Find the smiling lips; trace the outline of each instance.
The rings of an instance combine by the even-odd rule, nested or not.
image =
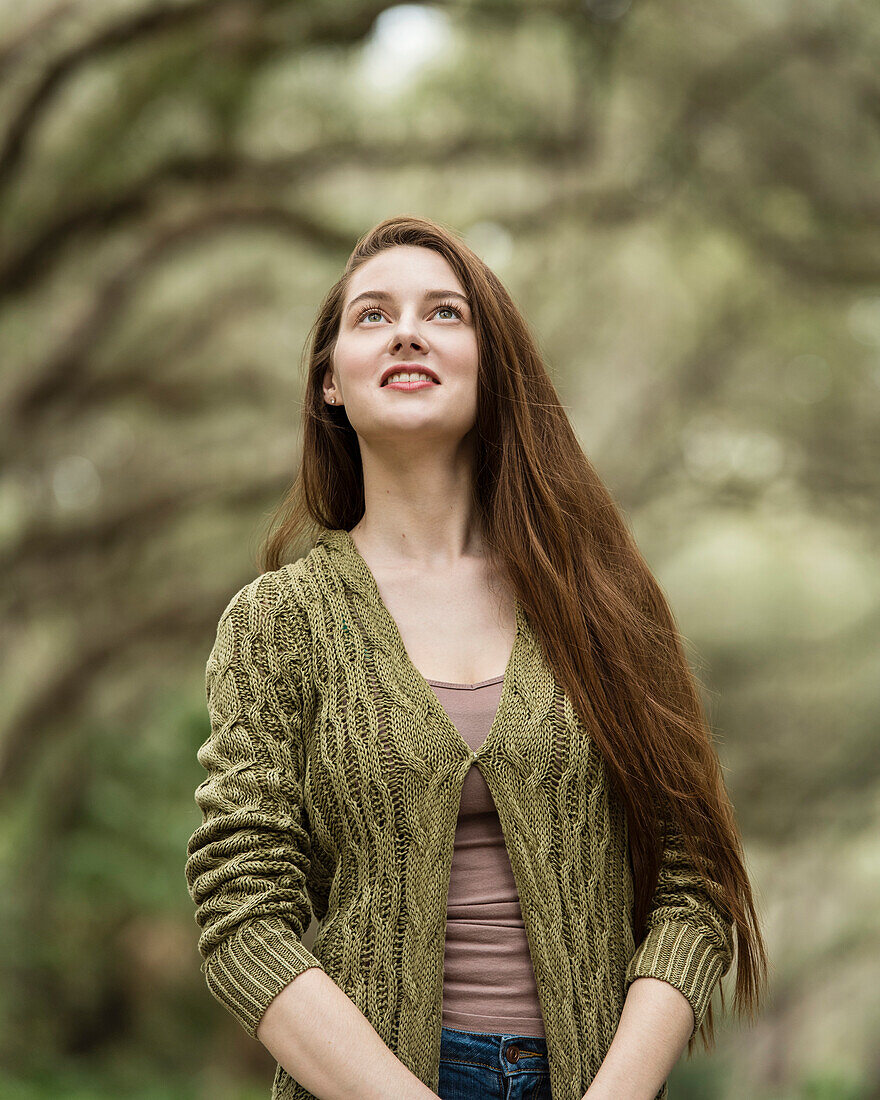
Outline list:
[[[439,384],[424,372],[401,372],[390,375],[388,381],[383,384],[383,388],[390,388],[407,391],[420,389]]]

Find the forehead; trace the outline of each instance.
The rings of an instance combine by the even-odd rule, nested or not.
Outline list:
[[[347,301],[367,289],[380,289],[403,293],[419,293],[427,287],[441,286],[464,293],[464,289],[448,261],[435,250],[419,246],[396,246],[372,257],[360,266],[351,276],[346,295]]]

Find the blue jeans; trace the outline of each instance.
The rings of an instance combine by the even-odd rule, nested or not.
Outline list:
[[[444,1100],[552,1100],[548,1055],[546,1040],[538,1037],[502,1034],[474,1033],[442,1027],[438,1095]]]

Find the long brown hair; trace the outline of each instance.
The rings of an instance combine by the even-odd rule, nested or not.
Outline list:
[[[353,270],[380,251],[404,244],[431,248],[446,258],[469,296],[479,351],[474,497],[485,550],[516,591],[549,662],[608,765],[609,775],[625,804],[634,884],[633,924],[636,945],[643,939],[669,824],[679,832],[688,853],[736,929],[738,962],[734,1007],[755,1017],[767,974],[767,958],[743,856],[742,843],[696,683],[668,602],[638,549],[618,507],[581,448],[528,327],[499,279],[455,233],[431,220],[402,216],[385,220],[358,240],[342,275],[325,296],[315,322],[304,387],[302,460],[294,482],[271,522],[279,524],[262,545],[259,568],[273,570],[322,528],[353,528],[364,513],[364,486],[358,439],[344,408],[325,403],[322,385],[338,333],[342,306]],[[715,1044],[711,1003],[699,1032],[708,1051]]]

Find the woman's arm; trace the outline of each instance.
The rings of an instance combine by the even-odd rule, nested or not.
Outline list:
[[[656,887],[646,921],[646,934],[627,965],[624,988],[628,989],[636,979],[648,977],[658,979],[674,987],[688,1001],[693,1013],[692,1037],[696,1034],[701,1025],[718,982],[730,967],[734,953],[733,926],[727,914],[719,903],[720,888],[713,880],[708,881],[689,856],[679,830],[670,822],[667,827],[664,848]]]
[[[394,1055],[359,1009],[322,969],[314,968],[304,972],[278,995],[265,1012],[257,1032],[257,1038],[292,1077],[320,1100],[423,1100],[438,1097]]]
[[[587,1091],[583,1100],[654,1100],[680,1057],[693,1029],[694,1015],[688,999],[673,986],[661,980],[645,977],[633,981],[629,988],[615,1037],[597,1074]]]
[[[197,754],[208,775],[194,795],[204,817],[188,843],[186,877],[202,932],[198,943],[208,988],[250,1035],[263,1043],[292,1078],[322,1100],[363,1098],[413,1100],[436,1096],[391,1051],[350,998],[335,984],[301,938],[312,917],[306,882],[310,869],[311,845],[303,803],[302,680],[295,620],[270,572],[241,589],[223,611],[206,669],[206,694],[212,732]]]
[[[687,1044],[701,1024],[716,984],[731,965],[733,954],[732,925],[717,901],[717,886],[710,884],[688,856],[681,833],[669,822],[658,878],[646,924],[646,935],[628,963],[625,978],[626,999],[615,1037],[585,1097],[598,1100],[654,1100]]]
[[[208,989],[252,1037],[264,1009],[285,985],[307,968],[321,965],[300,939],[312,916],[305,885],[310,859],[310,846],[304,818],[300,785],[302,768],[301,705],[297,650],[289,613],[285,613],[270,577],[254,581],[234,595],[221,616],[204,676],[211,734],[196,754],[207,775],[194,794],[203,819],[188,842],[185,874],[201,932],[198,944]]]

